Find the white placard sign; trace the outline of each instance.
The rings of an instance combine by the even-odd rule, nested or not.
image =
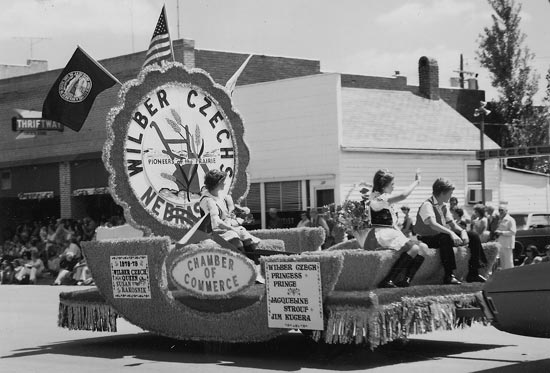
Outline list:
[[[320,263],[316,262],[267,262],[266,267],[266,282],[268,314],[268,327],[273,328],[305,329],[314,330],[323,330],[323,316],[321,280],[320,271]]]
[[[136,255],[134,256],[110,256],[111,274],[112,279],[113,295],[114,298],[151,298],[150,282],[149,275],[148,260],[147,255]]]

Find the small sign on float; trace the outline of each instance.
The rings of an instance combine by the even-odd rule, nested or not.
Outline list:
[[[273,328],[323,330],[323,322],[322,289],[319,262],[269,262],[265,264],[266,270],[266,281],[268,321],[268,327]]]
[[[148,259],[147,255],[143,255],[125,256],[110,256],[111,274],[113,293],[113,298],[132,298],[136,299],[145,298],[150,299],[151,297],[149,269],[148,264]]]

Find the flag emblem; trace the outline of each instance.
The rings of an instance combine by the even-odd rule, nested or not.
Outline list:
[[[142,67],[143,68],[150,65],[160,64],[164,61],[174,61],[172,46],[168,29],[168,25],[166,21],[166,13],[164,5],[160,15],[151,40],[149,48],[146,55],[146,59]]]
[[[85,73],[81,71],[71,71],[63,77],[59,85],[59,94],[62,99],[66,101],[71,103],[75,103],[84,101],[90,92],[92,88],[92,81],[90,77]]]
[[[111,87],[116,83],[121,83],[102,66],[87,54],[78,46],[68,63],[51,87],[44,101],[42,111],[42,118],[49,119],[61,123],[75,131],[79,131],[83,125],[92,107],[93,102],[101,92]]]

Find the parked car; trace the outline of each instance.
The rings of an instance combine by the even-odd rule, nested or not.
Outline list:
[[[520,265],[525,257],[525,249],[528,245],[533,244],[540,250],[550,243],[550,213],[510,213],[510,216],[515,219],[517,228],[516,237],[516,241],[514,251],[514,265]]]
[[[550,281],[550,261],[536,264],[497,271],[484,285],[482,293],[478,295],[480,306],[488,320],[498,329],[509,333],[535,337],[550,338]]]

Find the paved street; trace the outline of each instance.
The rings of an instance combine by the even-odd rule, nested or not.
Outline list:
[[[274,341],[258,344],[225,346],[186,342],[155,336],[119,319],[119,333],[103,333],[65,330],[57,327],[58,294],[77,287],[29,286],[0,286],[1,305],[0,310],[0,373],[38,372],[75,373],[98,372],[189,372],[326,371],[427,372],[539,372],[550,371],[550,339],[527,338],[503,333],[491,327],[476,326],[470,329],[434,333],[410,339],[407,343],[395,343],[381,347],[373,352],[354,346],[329,346],[315,344],[300,334],[294,333]]]

